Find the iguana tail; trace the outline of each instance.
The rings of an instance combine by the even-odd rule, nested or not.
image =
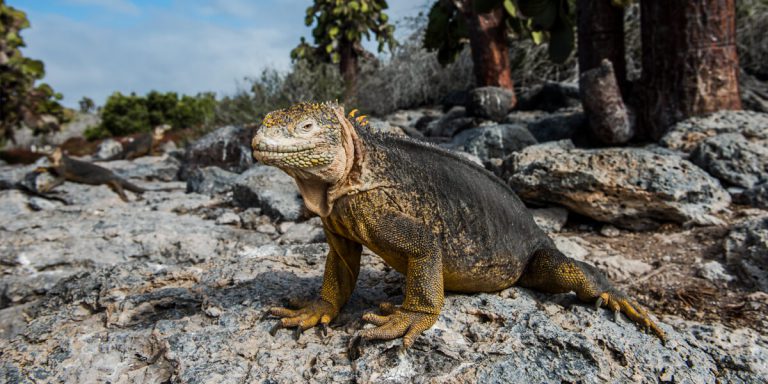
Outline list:
[[[151,190],[140,187],[126,180],[121,180],[120,183],[122,187],[126,190],[139,194],[146,192]]]

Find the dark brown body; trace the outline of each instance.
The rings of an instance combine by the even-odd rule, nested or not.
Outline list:
[[[120,152],[106,159],[106,161],[121,160],[123,159],[130,160],[141,157],[151,155],[153,151],[155,143],[155,139],[153,133],[143,133],[136,137],[131,141],[124,144]]]
[[[132,141],[124,145],[124,149],[121,154],[121,158],[129,160],[149,155],[151,155],[154,144],[153,134],[149,133],[144,133],[137,137]]]
[[[535,223],[530,213],[512,190],[491,173],[477,165],[441,149],[391,137],[365,135],[366,151],[374,178],[385,186],[344,197],[337,201],[331,215],[323,221],[330,231],[368,247],[401,273],[407,273],[408,255],[391,251],[375,239],[391,235],[393,229],[387,224],[393,214],[413,218],[420,231],[431,234],[441,251],[444,289],[467,292],[496,291],[511,286],[518,280],[535,251],[544,248],[554,248],[552,241]]]
[[[56,176],[57,180],[48,187],[46,191],[40,192],[47,192],[66,181],[70,181],[84,184],[95,185],[106,185],[116,193],[122,200],[127,202],[128,198],[125,194],[124,190],[128,190],[135,193],[140,194],[148,190],[135,185],[116,175],[112,171],[94,164],[87,162],[76,160],[60,154],[60,158],[54,160],[54,165],[46,169]]]

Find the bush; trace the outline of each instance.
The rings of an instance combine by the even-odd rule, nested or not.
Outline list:
[[[85,134],[87,138],[92,139],[113,136],[121,136],[141,132],[148,132],[158,125],[169,124],[173,129],[196,128],[201,127],[210,122],[213,117],[216,106],[215,96],[211,93],[202,93],[195,96],[184,96],[180,98],[176,92],[161,93],[156,91],[151,91],[145,96],[138,96],[133,93],[127,96],[117,92],[109,97],[101,111],[102,123],[97,127],[87,130]]]
[[[290,72],[282,73],[273,69],[265,69],[259,78],[247,78],[246,80],[250,85],[249,90],[241,89],[235,95],[225,97],[217,103],[213,121],[215,125],[240,125],[260,122],[265,114],[276,109],[284,108],[298,102],[315,102],[339,99],[343,92],[343,82],[336,66],[329,64],[319,64],[313,67],[303,60],[294,64]]]
[[[471,58],[468,50],[464,50],[455,62],[443,67],[437,62],[437,52],[429,52],[422,47],[423,28],[414,32],[408,40],[396,48],[389,59],[365,63],[362,68],[356,98],[360,109],[368,113],[382,115],[400,109],[439,103],[444,96],[451,91],[471,89],[475,83]]]
[[[748,72],[764,80],[768,80],[768,38],[765,37],[768,35],[768,0],[741,0],[736,3],[737,10],[736,23],[737,46],[740,62],[740,66]]]

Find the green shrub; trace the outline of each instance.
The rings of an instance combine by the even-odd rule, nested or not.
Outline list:
[[[112,136],[121,136],[141,132],[148,132],[158,125],[169,124],[173,129],[196,128],[203,126],[209,123],[213,117],[216,106],[215,96],[211,93],[202,93],[195,96],[180,96],[174,92],[163,93],[151,90],[146,96],[137,96],[134,92],[127,96],[117,92],[109,97],[101,111],[102,124],[86,132],[86,138],[100,138]]]
[[[152,127],[149,120],[149,112],[147,108],[146,101],[143,97],[138,96],[133,93],[129,95],[124,95],[119,92],[114,92],[107,100],[101,112],[102,121],[101,126],[102,130],[108,132],[112,136],[121,136],[139,132],[146,132],[150,131]]]

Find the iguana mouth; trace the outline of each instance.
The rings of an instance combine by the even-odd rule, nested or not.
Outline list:
[[[253,150],[256,152],[260,152],[266,154],[290,153],[305,152],[311,150],[315,148],[315,144],[291,145],[287,145],[283,146],[277,145],[272,145],[262,142]]]
[[[255,158],[260,161],[269,164],[280,166],[287,166],[295,168],[308,168],[327,165],[333,161],[334,155],[331,153],[315,153],[316,145],[312,144],[290,145],[281,145],[267,144],[262,142],[254,147],[253,153]]]

